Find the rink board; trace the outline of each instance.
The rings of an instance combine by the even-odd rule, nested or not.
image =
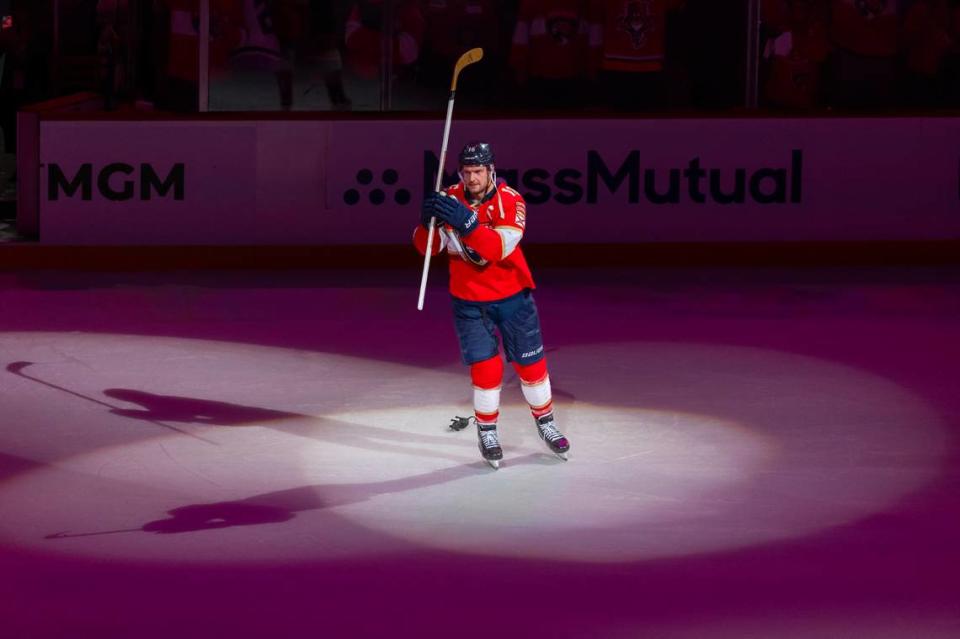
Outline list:
[[[498,174],[528,199],[528,243],[602,243],[950,240],[960,236],[960,120],[930,117],[849,119],[456,120],[447,161],[448,180],[455,178],[455,154],[465,141],[484,138],[496,148]],[[121,120],[41,120],[37,185],[38,233],[41,243],[59,245],[309,245],[401,244],[409,241],[423,194],[432,188],[442,127],[440,120]]]

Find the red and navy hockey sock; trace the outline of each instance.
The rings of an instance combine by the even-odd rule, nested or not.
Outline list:
[[[532,364],[524,366],[514,362],[513,366],[521,380],[522,390],[524,396],[535,419],[553,412],[553,406],[551,386],[545,358],[543,358]]]
[[[496,424],[498,419],[501,387],[504,367],[501,357],[499,353],[493,357],[471,365],[471,375],[474,391],[474,404],[475,416],[478,424]]]

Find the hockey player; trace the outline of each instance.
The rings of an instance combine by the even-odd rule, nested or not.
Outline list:
[[[525,230],[526,216],[525,202],[517,191],[504,184],[497,184],[492,150],[487,143],[471,142],[464,147],[459,156],[460,182],[443,192],[428,194],[423,203],[420,224],[414,234],[414,245],[423,255],[426,251],[430,218],[436,218],[433,255],[445,250],[449,253],[450,286],[455,324],[464,364],[469,365],[474,391],[474,408],[481,454],[495,469],[502,457],[497,428],[504,365],[500,352],[498,332],[507,358],[521,379],[523,396],[529,405],[539,434],[553,453],[565,459],[570,444],[557,428],[538,315],[532,292],[535,285],[519,244]]]

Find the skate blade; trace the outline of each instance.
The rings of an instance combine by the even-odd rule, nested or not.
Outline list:
[[[485,460],[493,469],[498,470],[500,464],[500,460]]]
[[[569,450],[561,452],[553,450],[546,442],[544,442],[546,447],[549,452],[564,461],[568,461]]]

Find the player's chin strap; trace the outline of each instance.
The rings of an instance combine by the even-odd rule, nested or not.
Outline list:
[[[496,192],[497,201],[501,220],[506,218],[501,195],[498,187],[497,180],[496,171],[495,167],[491,167],[491,182]]]

